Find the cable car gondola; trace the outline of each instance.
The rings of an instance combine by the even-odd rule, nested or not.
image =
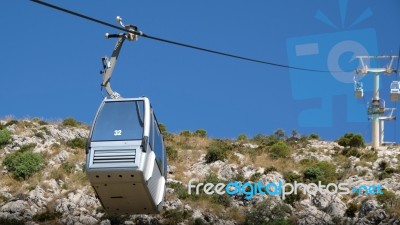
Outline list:
[[[114,214],[155,214],[161,211],[165,196],[166,190],[167,161],[165,148],[162,135],[159,128],[158,123],[151,105],[149,99],[145,97],[135,98],[123,98],[116,92],[112,91],[110,84],[110,78],[124,40],[137,40],[137,36],[131,33],[110,35],[106,34],[107,38],[119,37],[110,61],[106,57],[102,58],[104,69],[102,86],[104,86],[110,98],[105,98],[97,111],[88,140],[86,152],[86,171],[88,178],[96,193],[105,211]],[[137,30],[134,25],[123,26],[121,17],[116,18],[128,32],[132,29]]]
[[[158,127],[157,121],[149,101],[145,96],[141,98],[105,99],[102,103],[97,113],[89,138],[89,145],[87,152],[86,172],[91,183],[105,210],[112,213],[158,213],[161,209],[162,203],[165,193],[167,160],[166,162],[165,148],[162,135]]]
[[[355,82],[354,87],[354,93],[356,98],[362,98],[364,93],[363,90],[363,86],[362,82]]]
[[[400,81],[392,81],[391,85],[390,86],[390,95],[391,101],[400,101]]]

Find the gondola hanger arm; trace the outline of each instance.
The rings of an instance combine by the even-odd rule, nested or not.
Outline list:
[[[127,32],[126,33],[112,34],[106,33],[105,36],[107,39],[112,38],[118,38],[117,42],[114,48],[112,55],[110,60],[107,56],[102,56],[103,70],[100,72],[103,76],[103,80],[101,86],[105,87],[106,91],[110,98],[115,99],[122,98],[119,93],[112,90],[110,83],[111,78],[114,68],[115,68],[120,51],[125,40],[126,39],[130,41],[136,41],[138,38],[137,32],[137,27],[133,25],[124,25],[121,17],[117,16],[116,18],[117,22],[119,22],[122,27],[124,27]]]

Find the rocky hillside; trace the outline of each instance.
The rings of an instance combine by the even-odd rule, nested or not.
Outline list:
[[[84,172],[86,139],[90,128],[70,118],[60,122],[47,122],[39,119],[25,120],[0,119],[0,224],[103,224],[284,224],[400,224],[400,147],[392,145],[374,149],[364,145],[361,136],[347,134],[335,142],[320,141],[317,135],[301,136],[294,131],[289,138],[281,129],[270,135],[258,135],[250,139],[241,134],[236,140],[219,140],[207,138],[206,130],[198,130],[194,132],[184,131],[179,134],[171,134],[164,130],[169,162],[167,195],[164,210],[160,215],[131,215],[119,216],[107,215],[96,198]],[[297,194],[280,195],[254,193],[254,189],[274,192],[275,188],[257,188],[254,184],[267,184],[272,184],[317,183],[321,181],[321,185],[346,183],[350,193],[335,193],[335,187],[331,185],[323,193],[311,191],[307,193],[299,190]],[[188,193],[188,183],[195,187],[200,183],[225,184],[238,180],[237,184],[248,184],[242,190],[243,194],[205,194],[208,188],[199,185],[199,195],[195,194],[196,188],[191,188],[191,194]],[[236,190],[232,185],[229,191]]]

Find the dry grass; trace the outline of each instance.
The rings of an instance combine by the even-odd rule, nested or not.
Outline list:
[[[23,185],[27,182],[25,181],[20,181],[15,179],[10,175],[12,174],[5,175],[1,174],[0,177],[0,187],[7,187],[10,193],[14,196],[17,194],[23,193],[26,192],[26,187]]]
[[[190,167],[194,164],[193,163],[200,159],[201,155],[207,153],[203,150],[178,150],[178,160],[173,161],[168,163],[176,167],[174,175],[175,175],[175,179],[179,180],[183,182],[187,182],[192,178],[190,177],[186,177],[185,172],[189,171]]]
[[[206,199],[198,199],[200,200],[190,202],[190,206],[195,209],[201,209],[204,211],[212,212],[215,215],[221,218],[225,216],[225,208],[227,207],[217,204],[213,203]]]
[[[245,221],[245,212],[242,210],[238,208],[234,207],[229,207],[228,209],[227,207],[225,214],[224,212],[223,218],[227,220],[232,220],[238,223],[239,224],[243,224]]]
[[[273,159],[266,154],[266,153],[255,157],[254,161],[249,155],[245,155],[244,165],[253,165],[256,167],[261,167],[263,168],[272,166],[276,168],[278,172],[299,171],[300,171],[304,170],[306,166],[296,163],[291,159],[282,159],[284,158]]]
[[[171,146],[177,149],[182,150],[205,150],[211,141],[211,140],[207,138],[198,137],[194,136],[187,137],[180,135],[172,135],[171,139],[166,141],[166,146]]]

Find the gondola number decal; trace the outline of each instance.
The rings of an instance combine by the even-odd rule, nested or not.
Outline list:
[[[121,136],[122,134],[122,130],[114,130],[114,136]]]

